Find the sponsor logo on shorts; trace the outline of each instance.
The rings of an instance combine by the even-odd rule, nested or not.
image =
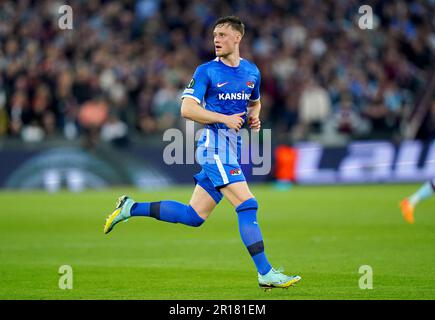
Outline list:
[[[234,169],[230,170],[230,175],[234,176],[236,175],[240,175],[241,173],[240,169]]]

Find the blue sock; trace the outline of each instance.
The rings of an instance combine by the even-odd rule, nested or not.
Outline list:
[[[179,223],[195,227],[199,227],[205,220],[199,216],[195,210],[189,205],[187,205],[174,201],[159,201],[161,202],[139,203],[135,203],[132,207],[130,212],[131,216],[147,216],[152,217],[158,220],[174,223]]]
[[[254,262],[259,273],[263,275],[269,272],[272,268],[268,261],[264,252],[264,244],[260,229],[258,225],[256,216],[258,208],[258,204],[255,198],[251,198],[239,205],[236,209],[238,215],[239,231],[243,242],[247,248]]]
[[[409,198],[410,203],[414,206],[418,204],[419,202],[432,196],[435,190],[435,179],[433,179],[433,180],[426,183],[416,192],[411,196]]]

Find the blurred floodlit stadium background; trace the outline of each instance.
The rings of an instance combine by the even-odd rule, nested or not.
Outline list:
[[[73,191],[117,185],[129,185],[146,188],[193,183],[192,174],[198,170],[197,165],[166,165],[162,159],[163,148],[169,143],[162,140],[164,130],[171,128],[186,129],[185,121],[180,116],[180,95],[198,65],[214,58],[211,29],[214,22],[219,16],[238,15],[246,24],[246,34],[241,49],[241,56],[256,62],[262,73],[262,127],[272,129],[272,169],[269,175],[248,177],[249,181],[260,182],[276,180],[313,184],[395,182],[421,182],[435,175],[435,0],[397,1],[309,1],[305,0],[199,1],[134,0],[126,1],[67,1],[73,11],[73,29],[59,29],[61,1],[37,1],[25,0],[0,2],[0,186],[4,188],[29,189],[43,188],[53,192],[65,187]],[[362,14],[358,10],[364,4],[373,8],[373,29],[360,29],[357,23]]]

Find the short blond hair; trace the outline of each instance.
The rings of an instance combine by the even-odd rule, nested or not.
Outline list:
[[[236,16],[229,16],[225,17],[222,17],[218,19],[215,23],[213,28],[215,28],[220,25],[224,25],[226,24],[230,26],[235,30],[241,33],[242,37],[243,36],[245,31],[245,27],[241,20]]]

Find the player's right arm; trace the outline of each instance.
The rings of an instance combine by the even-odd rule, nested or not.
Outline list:
[[[221,123],[225,124],[228,128],[238,130],[242,127],[244,121],[242,117],[245,112],[232,115],[226,115],[207,110],[200,106],[197,101],[192,98],[188,97],[184,97],[182,101],[181,110],[181,114],[184,118],[198,122],[202,124]]]
[[[185,118],[203,124],[222,123],[231,129],[239,130],[243,124],[243,120],[242,115],[245,113],[241,113],[232,115],[226,115],[207,110],[200,105],[203,100],[209,85],[209,78],[206,64],[198,67],[195,72],[191,81],[184,91],[182,97],[181,115]]]

